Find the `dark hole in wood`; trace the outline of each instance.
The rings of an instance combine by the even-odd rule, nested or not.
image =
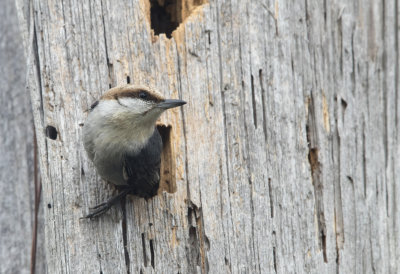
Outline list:
[[[150,4],[150,23],[155,35],[160,35],[158,34],[163,33],[168,37],[166,38],[171,38],[173,31],[189,16],[196,7],[208,2],[208,0],[149,0]]]
[[[56,128],[50,125],[49,124],[46,128],[46,136],[51,139],[53,140],[57,139],[58,132],[57,132]]]
[[[163,148],[161,157],[160,178],[160,184],[159,193],[162,193],[162,191],[166,191],[169,193],[173,193],[177,191],[176,184],[176,173],[175,158],[173,154],[171,140],[171,126],[157,125],[157,128],[161,136],[163,144]]]
[[[347,102],[343,99],[341,99],[341,104],[344,110],[345,109],[347,108]]]
[[[151,28],[153,29],[155,34],[158,35],[161,33],[165,33],[168,38],[170,38],[173,31],[178,27],[180,22],[177,21],[176,10],[177,12],[177,0],[168,0],[164,1],[150,0],[150,6],[151,4],[150,10]]]
[[[189,243],[193,246],[197,247],[198,241],[197,236],[197,232],[196,227],[192,226],[189,229]]]
[[[192,226],[189,229],[189,237],[188,242],[191,248],[191,256],[192,264],[194,264],[194,263],[198,266],[202,265],[201,264],[201,262],[200,255],[201,257],[200,250],[200,245],[199,240],[197,235],[197,231],[196,227]]]
[[[130,84],[131,80],[130,82],[130,76],[127,76],[127,84]]]
[[[47,206],[50,210],[51,208],[52,207],[50,203],[49,202]]]

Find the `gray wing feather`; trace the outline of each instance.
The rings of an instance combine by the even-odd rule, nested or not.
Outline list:
[[[160,166],[162,146],[162,140],[157,128],[155,130],[145,147],[142,148],[140,152],[134,155],[128,154],[124,155],[124,168],[123,172],[128,184],[129,188],[133,190],[130,193],[138,196],[148,198],[156,195],[159,187],[160,175]]]

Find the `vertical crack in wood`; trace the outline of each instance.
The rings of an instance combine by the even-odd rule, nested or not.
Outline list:
[[[324,13],[323,11],[324,17],[324,28],[326,32],[327,30],[327,11],[328,9],[327,4],[327,0],[324,0],[323,7]]]
[[[259,255],[257,251],[256,253],[256,246],[257,246],[255,234],[255,218],[254,201],[254,197],[253,193],[254,191],[254,187],[250,177],[248,178],[250,189],[250,203],[251,231],[252,235],[251,236],[252,241],[251,242],[252,245],[253,259],[256,260],[258,259],[258,263],[257,265],[254,261],[254,268],[256,269],[259,264],[260,260],[259,259]],[[257,270],[260,271],[260,269]]]
[[[259,71],[259,78],[261,90],[262,103],[263,123],[263,130],[264,134],[265,146],[268,142],[267,125],[267,120],[266,115],[267,111],[266,106],[266,100],[265,96],[266,91],[264,87],[264,85],[263,72],[261,68]],[[271,218],[274,218],[274,207],[272,187],[272,182],[271,178],[268,178],[268,190],[269,198],[270,210],[270,214]],[[268,158],[268,154],[266,158],[267,160]],[[268,153],[267,150],[266,148],[266,153]]]
[[[352,62],[352,66],[351,79],[352,87],[351,91],[353,96],[355,96],[356,82],[356,64],[354,47],[355,31],[355,24],[354,24],[352,29],[351,38],[351,44]]]
[[[108,51],[107,39],[106,30],[106,26],[104,17],[105,15],[103,7],[103,3],[104,2],[100,1],[101,7],[101,17],[103,25],[103,33],[105,49],[106,60],[108,69],[109,84],[109,88],[111,88],[114,86],[113,65],[110,61]]]
[[[197,207],[196,205],[189,201],[188,209],[188,213],[189,235],[189,243],[188,257],[187,255],[189,265],[193,266],[192,272],[196,272],[196,265],[201,267],[202,273],[208,273],[209,269],[209,265],[207,257],[207,252],[210,248],[210,243],[208,238],[205,233],[203,225],[203,220],[202,209]]]
[[[341,121],[344,125],[344,119],[345,111],[347,107],[347,103],[344,99],[340,99],[340,103],[337,99],[334,106],[334,113],[336,129],[333,138],[333,149],[332,154],[336,153],[336,157],[333,158],[337,161],[333,168],[337,171],[334,180],[334,220],[336,252],[336,264],[337,272],[339,272],[340,260],[340,250],[343,249],[344,239],[344,231],[343,210],[341,190],[341,180],[342,176],[341,171],[341,140],[339,132],[339,124]],[[341,120],[339,115],[342,115]]]
[[[368,218],[368,226],[369,224],[368,230],[369,238],[368,236],[369,241],[369,245],[370,245],[368,249],[369,249],[370,260],[369,264],[370,263],[372,271],[372,273],[376,274],[376,269],[375,267],[376,263],[374,262],[374,258],[373,254],[375,247],[375,246],[372,241],[374,238],[371,231],[372,229],[371,215],[369,215]]]
[[[341,99],[341,104],[342,114],[341,112],[342,118],[342,122],[344,125],[345,121],[345,112],[347,108],[347,102],[343,99]]]
[[[274,218],[274,210],[273,197],[271,181],[271,178],[268,178],[268,188],[269,196],[270,208],[270,212],[271,218]]]
[[[257,128],[257,117],[256,102],[254,86],[254,78],[252,74],[251,76],[251,88],[252,102],[253,116],[253,120],[255,128]]]
[[[36,269],[36,260],[37,248],[38,226],[38,217],[39,209],[41,194],[41,182],[39,178],[38,159],[38,148],[35,128],[33,124],[33,142],[34,148],[33,152],[34,154],[34,187],[35,191],[34,202],[34,224],[32,236],[31,254],[30,271],[31,274],[34,274]]]
[[[201,265],[202,273],[208,273],[209,268],[208,265],[208,261],[206,252],[209,250],[209,245],[210,245],[208,237],[205,234],[203,223],[203,213],[201,208],[199,208],[198,212],[201,216],[196,217],[196,224],[198,229],[198,233],[199,237],[198,237],[200,245],[200,253]]]
[[[31,55],[30,57],[34,60],[31,60],[36,69],[34,71],[38,86],[37,85],[39,95],[40,97],[40,107],[39,107],[41,122],[42,122],[42,126],[43,128],[45,122],[44,119],[44,106],[42,90],[42,76],[40,68],[39,47],[35,21],[32,13],[31,18],[32,16],[32,23],[31,21],[33,34],[32,40],[33,38],[32,45],[32,50]],[[46,144],[47,147],[47,140],[45,140]],[[31,9],[33,9],[32,6]],[[34,100],[34,98],[31,99]]]
[[[276,252],[276,248],[274,245],[273,250],[273,264],[275,272],[276,274],[277,272],[277,267]]]
[[[143,262],[145,267],[149,266],[148,265],[147,257],[146,248],[145,237],[144,233],[141,234],[142,244],[143,258],[144,262]]]
[[[267,123],[266,114],[267,110],[266,108],[266,104],[265,99],[266,101],[265,95],[266,91],[264,87],[263,77],[263,73],[261,68],[259,71],[259,79],[261,90],[262,105],[263,123],[263,128],[265,143],[266,144],[267,144]],[[266,145],[265,146],[267,147]]]
[[[324,214],[323,195],[323,187],[320,162],[319,163],[318,138],[318,134],[317,130],[315,112],[315,108],[313,96],[311,91],[311,97],[309,97],[309,105],[307,122],[306,126],[307,138],[309,150],[308,158],[309,160],[311,171],[311,176],[314,189],[315,203],[315,207],[317,220],[319,244],[320,248],[323,252],[324,262],[327,262],[326,243],[326,227]]]
[[[337,20],[338,39],[339,49],[338,48],[339,53],[339,64],[341,76],[343,79],[343,57],[344,59],[343,52],[343,36],[342,31],[343,33],[342,27],[343,29],[342,19],[342,15],[340,12],[339,17]]]
[[[150,239],[149,242],[150,248],[151,264],[151,265],[153,268],[154,270],[155,264],[155,257],[154,250],[153,239]]]
[[[197,235],[196,226],[195,228],[192,224],[189,229],[189,244],[188,261],[188,265],[192,266],[192,272],[195,272],[196,267],[194,266],[200,266],[199,258],[200,256],[199,252]]]
[[[98,262],[99,263],[100,273],[101,274],[103,273],[102,268],[103,270],[101,258],[101,254],[99,252],[99,247],[100,246],[96,245],[96,250]]]
[[[363,118],[362,127],[362,160],[363,178],[364,194],[364,198],[366,198],[367,192],[367,169],[366,148],[366,144],[365,121]]]
[[[130,273],[130,259],[128,250],[127,239],[127,229],[126,210],[126,198],[122,198],[124,199],[121,199],[122,219],[122,229],[123,243],[124,255],[126,267],[126,270],[128,274]],[[142,236],[143,238],[143,233]]]

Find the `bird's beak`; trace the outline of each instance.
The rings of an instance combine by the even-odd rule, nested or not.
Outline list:
[[[162,102],[158,104],[157,105],[158,108],[167,109],[168,109],[184,105],[186,102],[182,100],[174,99],[167,99]]]

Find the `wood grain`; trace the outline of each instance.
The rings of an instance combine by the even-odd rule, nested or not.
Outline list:
[[[39,145],[44,200],[45,214],[47,264],[49,273],[355,273],[398,273],[400,268],[399,197],[399,76],[398,5],[396,1],[263,1],[215,0],[195,8],[168,40],[165,35],[153,36],[148,18],[149,5],[145,0],[123,1],[33,1],[33,19],[27,45],[31,50],[30,84],[33,110]],[[128,82],[154,86],[167,97],[185,99],[188,104],[163,116],[160,123],[171,126],[171,151],[176,169],[176,193],[163,192],[148,202],[133,196],[98,220],[79,220],[88,212],[88,208],[104,200],[112,194],[113,188],[99,179],[82,146],[82,127],[89,107],[106,89]],[[46,137],[43,129],[49,125],[54,126],[59,134],[56,141]]]

